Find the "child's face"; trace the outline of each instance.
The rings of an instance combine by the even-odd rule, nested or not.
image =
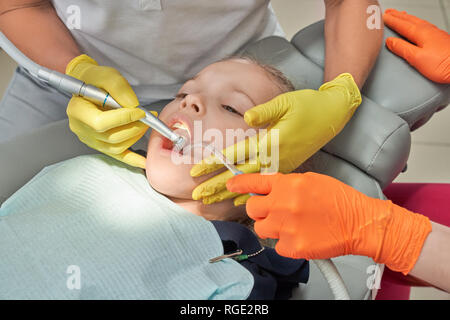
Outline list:
[[[203,69],[199,74],[184,84],[175,99],[166,106],[158,117],[171,128],[181,122],[190,132],[191,139],[193,139],[194,131],[194,121],[201,121],[202,133],[213,128],[219,131],[223,138],[223,147],[227,147],[225,129],[242,129],[246,130],[250,128],[243,119],[243,113],[254,106],[268,101],[281,93],[279,88],[260,66],[242,59],[233,59],[212,64]],[[180,155],[168,149],[170,143],[158,133],[154,129],[150,137],[146,167],[148,181],[155,190],[170,197],[182,199],[192,199],[192,191],[196,186],[217,174],[217,172],[196,178],[190,177],[190,171],[193,166],[194,159],[188,163],[177,164],[173,159],[179,159]],[[177,129],[176,132],[189,138],[189,135],[182,129]],[[203,141],[203,138],[196,137],[195,142]],[[205,138],[203,142],[211,143],[211,139]]]

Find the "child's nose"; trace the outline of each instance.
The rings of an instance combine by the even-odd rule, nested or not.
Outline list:
[[[203,103],[198,95],[192,94],[188,94],[183,100],[180,105],[180,108],[185,110],[186,111],[195,113],[196,115],[200,115],[204,114],[205,110],[204,104]]]

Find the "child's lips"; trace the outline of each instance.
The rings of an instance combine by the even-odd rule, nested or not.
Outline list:
[[[188,127],[183,124],[184,123],[177,122],[169,128],[178,135],[184,137],[186,142],[185,146],[186,148],[189,144],[190,146],[191,139],[191,135]],[[172,141],[165,137],[162,137],[162,147],[163,149],[172,150],[174,146]]]

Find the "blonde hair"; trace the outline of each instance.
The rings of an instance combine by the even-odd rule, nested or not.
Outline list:
[[[216,62],[219,62],[233,60],[245,60],[258,66],[263,69],[270,79],[275,83],[282,93],[296,90],[291,81],[279,70],[273,66],[263,63],[259,61],[255,58],[249,55],[241,54],[243,55],[233,55],[222,59]]]

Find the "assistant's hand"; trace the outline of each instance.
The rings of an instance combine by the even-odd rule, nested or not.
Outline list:
[[[324,84],[317,90],[299,90],[281,94],[265,104],[256,106],[244,113],[244,118],[247,124],[252,127],[261,127],[269,124],[267,134],[261,137],[257,136],[240,142],[222,151],[228,158],[236,163],[243,161],[236,155],[243,155],[247,158],[257,158],[252,161],[253,165],[242,165],[237,168],[246,173],[259,171],[266,166],[273,166],[276,159],[273,155],[266,157],[267,153],[261,154],[261,150],[278,150],[278,171],[286,173],[296,168],[316,152],[338,134],[349,120],[361,102],[361,96],[358,88],[350,74],[345,73]],[[203,203],[212,203],[235,197],[237,195],[226,190],[226,181],[233,175],[229,172],[224,172],[201,184],[194,190],[192,195],[194,200],[203,199]],[[191,175],[195,177],[210,173],[224,166],[213,158],[203,160],[192,168]],[[278,145],[272,145],[272,132],[278,131],[279,140]],[[241,196],[235,199],[235,205],[243,204],[249,196]],[[260,149],[260,145],[265,147]]]
[[[394,9],[387,9],[383,17],[385,24],[415,44],[415,45],[402,39],[392,37],[386,38],[386,46],[393,52],[404,59],[426,77],[433,81],[440,83],[450,83],[450,35],[445,31],[440,29],[428,22],[408,14],[404,11],[400,12]]]
[[[67,66],[65,73],[108,92],[123,108],[111,110],[106,110],[81,97],[72,97],[67,108],[67,113],[71,130],[76,134],[81,141],[90,147],[128,164],[136,167],[145,168],[145,158],[127,149],[139,140],[149,127],[137,120],[145,117],[145,112],[137,108],[139,102],[134,92],[128,82],[116,69],[98,65],[96,61],[86,55],[80,55],[72,60]]]
[[[394,204],[390,201],[371,198],[349,186],[331,177],[311,172],[303,174],[273,175],[247,174],[234,177],[228,181],[227,186],[231,192],[268,194],[264,196],[253,196],[246,203],[247,214],[256,221],[254,225],[255,231],[261,238],[270,238],[279,239],[275,249],[281,255],[293,258],[322,259],[351,254],[372,257],[376,263],[385,263],[391,270],[407,273],[412,269],[420,254],[424,242],[431,229],[431,223],[427,217],[413,213]]]

